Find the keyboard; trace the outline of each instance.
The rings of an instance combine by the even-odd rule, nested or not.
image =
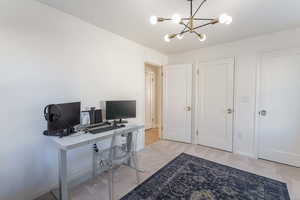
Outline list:
[[[123,126],[110,126],[106,127],[96,128],[89,130],[87,131],[92,134],[96,134],[108,131],[119,129],[125,127],[125,125],[121,125]]]

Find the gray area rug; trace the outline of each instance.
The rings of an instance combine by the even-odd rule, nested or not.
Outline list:
[[[288,190],[286,184],[275,180],[260,176],[244,171],[223,165],[210,161],[183,153],[177,157],[129,193],[120,200],[194,200],[290,200]]]

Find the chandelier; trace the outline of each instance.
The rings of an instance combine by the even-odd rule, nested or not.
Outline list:
[[[154,25],[158,22],[170,21],[176,24],[182,25],[183,27],[182,31],[178,32],[179,33],[168,34],[163,37],[166,42],[170,42],[173,38],[177,37],[179,40],[183,39],[184,35],[184,34],[189,33],[195,34],[197,37],[201,42],[205,41],[207,36],[203,33],[200,33],[196,31],[201,28],[209,25],[213,25],[219,23],[228,25],[232,23],[232,17],[225,13],[221,14],[218,18],[197,18],[196,15],[200,9],[207,0],[203,0],[198,7],[194,13],[193,6],[193,0],[186,0],[190,2],[190,16],[188,17],[182,18],[179,14],[175,14],[170,18],[166,18],[158,17],[154,16],[150,17],[150,23]],[[197,25],[197,22],[202,22],[202,23]]]

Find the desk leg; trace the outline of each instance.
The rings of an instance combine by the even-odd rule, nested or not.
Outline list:
[[[140,176],[139,172],[140,173],[138,160],[137,153],[134,151],[132,155],[132,160],[134,164],[134,167],[136,172],[136,176],[137,184],[140,184]]]
[[[134,151],[133,137],[133,133],[129,133],[126,138],[127,150],[127,151],[131,152]],[[128,159],[127,165],[131,167],[133,167],[132,163],[132,159],[130,159],[132,158]]]
[[[68,186],[67,169],[67,152],[64,150],[59,150],[59,200],[69,200],[69,190]]]
[[[96,153],[94,149],[93,148],[92,157],[92,163],[93,161],[92,166],[92,178],[95,179],[96,177],[96,164],[97,166],[96,160],[97,162],[96,157]]]

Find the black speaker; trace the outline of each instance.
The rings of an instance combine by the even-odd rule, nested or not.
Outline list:
[[[102,110],[100,109],[91,108],[91,110],[87,111],[82,111],[84,112],[88,112],[89,114],[90,120],[90,124],[95,124],[104,122],[103,121],[102,114]]]

